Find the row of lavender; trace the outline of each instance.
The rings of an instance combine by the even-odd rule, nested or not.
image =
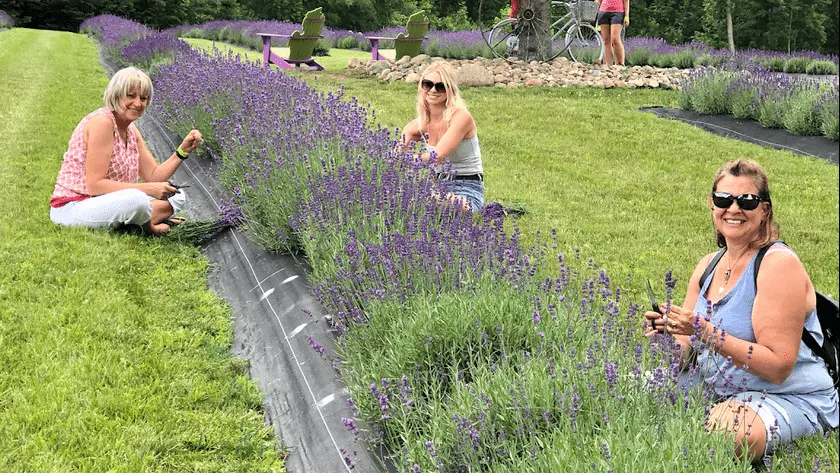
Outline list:
[[[823,135],[832,140],[838,141],[840,133],[838,78],[825,82],[775,73],[759,68],[732,70],[712,68],[702,68],[694,71],[681,84],[678,101],[681,108],[692,110],[702,114],[730,114],[736,117],[757,120],[767,128],[783,128],[797,135]]]
[[[249,229],[266,248],[304,251],[312,268],[313,293],[331,314],[339,336],[335,344],[309,338],[311,346],[329,359],[348,387],[357,417],[344,419],[344,425],[360,437],[383,442],[401,471],[517,471],[528,472],[606,470],[662,471],[669,468],[706,472],[748,472],[750,465],[732,461],[732,447],[722,437],[706,435],[702,423],[710,401],[708,391],[678,389],[674,347],[666,336],[645,340],[637,307],[624,298],[620,288],[592,263],[559,253],[553,239],[526,249],[494,204],[474,218],[429,198],[438,188],[414,153],[397,151],[395,133],[375,125],[375,113],[337,94],[321,94],[281,72],[243,63],[230,56],[211,56],[187,51],[154,34],[138,41],[147,47],[158,37],[160,50],[142,57],[175,57],[174,61],[153,67],[156,91],[153,109],[178,133],[197,126],[220,161],[220,177],[247,214]],[[135,45],[139,25],[98,16],[84,25],[102,39],[122,36],[120,58]],[[820,472],[822,459],[785,453],[774,460],[793,470],[804,465]],[[647,453],[639,462],[639,447]]]
[[[773,71],[825,75],[838,74],[838,57],[824,55],[814,52],[785,53],[756,50],[739,51],[734,55],[726,50],[714,49],[702,43],[696,42],[673,46],[661,39],[631,37],[626,40],[627,65],[688,68],[703,66],[719,66],[725,64],[750,64],[757,63]],[[258,50],[262,49],[262,43],[256,33],[290,34],[300,26],[293,23],[270,21],[230,21],[220,20],[197,25],[184,25],[166,31],[176,36],[201,38],[238,44]],[[422,48],[425,54],[455,59],[471,59],[477,57],[492,57],[480,30],[462,31],[433,31],[429,32]],[[364,36],[378,36],[393,37],[404,29],[393,27],[374,32],[363,33],[325,28],[317,49],[323,54],[331,48],[370,50],[370,45]],[[382,48],[393,47],[387,42],[382,42]],[[276,39],[276,46],[282,46],[284,42]]]
[[[0,10],[0,30],[5,29],[11,29],[14,25],[14,21],[9,14],[4,11],[5,10]]]

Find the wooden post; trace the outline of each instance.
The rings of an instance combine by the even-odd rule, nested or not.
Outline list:
[[[520,4],[520,10],[519,17],[522,22],[522,29],[519,35],[519,59],[529,62],[533,60],[542,61],[548,61],[550,53],[549,12],[549,0],[522,0]]]

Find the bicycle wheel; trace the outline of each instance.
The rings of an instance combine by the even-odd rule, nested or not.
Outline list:
[[[571,59],[576,62],[591,62],[602,57],[603,53],[603,41],[597,30],[591,25],[587,23],[579,23],[581,24],[571,26],[565,36],[565,46]]]
[[[482,35],[487,45],[494,56],[505,59],[516,56],[518,52],[518,23],[516,19],[510,18],[501,21],[496,24],[487,32],[482,31]]]

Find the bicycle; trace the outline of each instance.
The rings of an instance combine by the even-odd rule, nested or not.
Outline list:
[[[566,14],[549,24],[548,31],[542,30],[533,19],[533,11],[522,10],[517,17],[504,19],[497,23],[486,32],[482,31],[483,37],[494,56],[511,60],[519,55],[519,35],[528,28],[537,29],[537,33],[550,34],[549,50],[546,60],[551,60],[566,52],[572,60],[576,62],[584,57],[587,51],[597,50],[597,59],[602,59],[604,51],[603,40],[595,28],[588,21],[594,21],[597,10],[596,2],[580,0],[568,2],[557,0],[551,0],[551,8],[565,7]]]

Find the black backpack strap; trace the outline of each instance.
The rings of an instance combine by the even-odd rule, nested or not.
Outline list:
[[[817,355],[822,359],[826,358],[823,349],[807,329],[803,327],[802,338],[803,342]],[[767,252],[774,244],[779,243],[787,247],[787,245],[782,241],[771,241],[769,244],[761,248],[757,253],[754,268],[754,280],[757,288],[757,279],[760,265],[763,258]]]
[[[724,247],[719,250],[715,255],[711,261],[702,274],[699,283],[701,291],[702,288],[709,276],[725,253],[728,248]]]

